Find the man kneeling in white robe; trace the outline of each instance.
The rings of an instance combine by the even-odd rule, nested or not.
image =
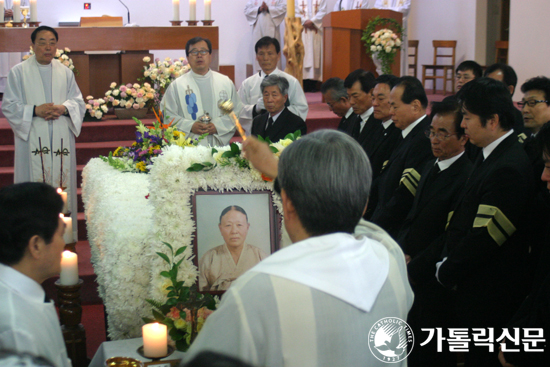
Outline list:
[[[217,311],[210,316],[188,353],[190,357],[205,349],[230,355],[257,366],[388,366],[369,347],[369,331],[383,318],[392,317],[405,320],[414,297],[408,282],[404,256],[398,245],[380,228],[365,221],[356,229],[368,202],[372,174],[368,158],[358,143],[342,132],[322,130],[299,139],[286,148],[281,155],[277,169],[269,171],[261,167],[272,164],[274,159],[267,146],[252,138],[247,139],[243,149],[253,165],[268,175],[275,176],[275,190],[281,194],[285,227],[293,244],[273,254],[239,277],[226,292]],[[405,338],[405,329],[395,329],[386,340],[374,340],[372,349],[382,346],[381,350],[390,354],[386,345]],[[406,366],[407,345],[395,342],[396,352],[393,360],[397,366]]]

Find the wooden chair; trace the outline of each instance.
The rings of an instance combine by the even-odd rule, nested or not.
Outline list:
[[[495,59],[495,63],[501,63],[508,64],[508,55],[509,41],[496,41],[495,44],[496,48]]]
[[[417,75],[417,67],[418,53],[418,49],[419,41],[417,40],[409,40],[408,43],[408,53],[409,51],[408,57],[409,57],[408,61],[411,62],[410,58],[412,58],[413,63],[409,63],[408,67],[408,71],[413,70],[413,75],[416,79]]]
[[[451,87],[452,85],[451,93],[454,93],[454,76],[455,62],[456,48],[457,40],[433,40],[434,54],[434,60],[432,65],[423,65],[422,79],[422,83],[426,89],[426,80],[432,80],[433,84],[433,94],[436,94],[436,85],[437,79],[443,79],[443,86],[444,96],[447,92],[447,81],[451,81]],[[442,64],[437,62],[440,59],[450,59],[450,63]],[[431,75],[427,75],[426,72],[431,70]],[[442,75],[438,75],[438,71],[442,71]],[[451,50],[449,55],[449,49]]]

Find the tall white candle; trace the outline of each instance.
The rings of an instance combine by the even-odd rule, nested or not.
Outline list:
[[[205,20],[211,20],[211,0],[204,0],[205,12]]]
[[[13,21],[16,22],[21,22],[20,2],[20,0],[13,0],[12,8],[13,14]]]
[[[193,20],[192,21],[196,20],[196,0],[189,0],[189,20]]]
[[[147,324],[142,327],[143,340],[144,344],[144,354],[146,357],[153,358],[165,357],[167,354],[167,326],[162,324],[156,323],[150,323],[152,324]]]
[[[173,20],[178,21],[180,20],[180,1],[178,0],[172,0],[173,6]]]
[[[62,198],[64,205],[62,211],[64,214],[68,213],[68,212],[67,193],[60,188],[58,188],[57,191],[58,193]]]
[[[0,0],[0,22],[4,22],[4,0]]]
[[[79,280],[78,271],[78,256],[74,253],[69,251],[65,251],[62,253],[61,264],[60,281],[61,285],[69,286],[77,284]]]
[[[37,22],[37,0],[30,0],[30,22]]]
[[[287,17],[290,18],[294,18],[295,16],[295,0],[287,0]]]
[[[62,216],[62,218],[66,225],[64,234],[63,238],[64,238],[65,243],[73,243],[74,241],[72,226],[72,219],[70,216],[64,217],[66,216]]]

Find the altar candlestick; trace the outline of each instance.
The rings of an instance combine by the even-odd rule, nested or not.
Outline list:
[[[37,0],[30,0],[30,22],[37,22]]]
[[[287,17],[290,18],[294,18],[295,16],[295,1],[293,0],[287,0]]]
[[[192,21],[196,20],[196,0],[190,0],[189,3],[190,10],[189,11],[189,20],[193,20]]]
[[[60,281],[61,285],[68,286],[77,284],[79,280],[78,271],[78,258],[77,254],[69,251],[63,251],[61,260],[61,264]]]
[[[161,358],[167,356],[167,326],[163,324],[155,323],[151,323],[143,326],[142,330],[144,346],[144,355],[149,358]]]
[[[12,8],[13,14],[13,21],[16,22],[21,22],[21,21],[20,0],[13,0]]]
[[[63,237],[66,244],[72,243],[74,242],[72,226],[72,218],[69,216],[66,217],[61,214],[61,218],[62,218],[66,225],[64,235]]]
[[[68,213],[68,205],[67,192],[63,191],[60,187],[59,189],[58,187],[57,192],[62,198],[64,205],[62,211],[63,214]]]
[[[0,0],[0,22],[3,23],[4,21],[4,0]]]
[[[173,6],[173,20],[177,21],[180,20],[180,1],[178,0],[172,0]]]
[[[205,12],[205,20],[211,20],[211,0],[204,0]]]

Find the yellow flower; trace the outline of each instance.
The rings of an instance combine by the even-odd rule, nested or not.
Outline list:
[[[185,329],[187,326],[187,322],[184,320],[180,318],[174,321],[174,326],[178,329]]]
[[[291,139],[283,139],[278,142],[284,147],[287,147],[289,145],[293,142]]]
[[[123,147],[120,147],[116,148],[116,149],[113,154],[113,156],[119,156],[119,153],[122,148]]]
[[[140,162],[136,164],[136,168],[143,172],[147,171],[146,166],[145,162]]]

